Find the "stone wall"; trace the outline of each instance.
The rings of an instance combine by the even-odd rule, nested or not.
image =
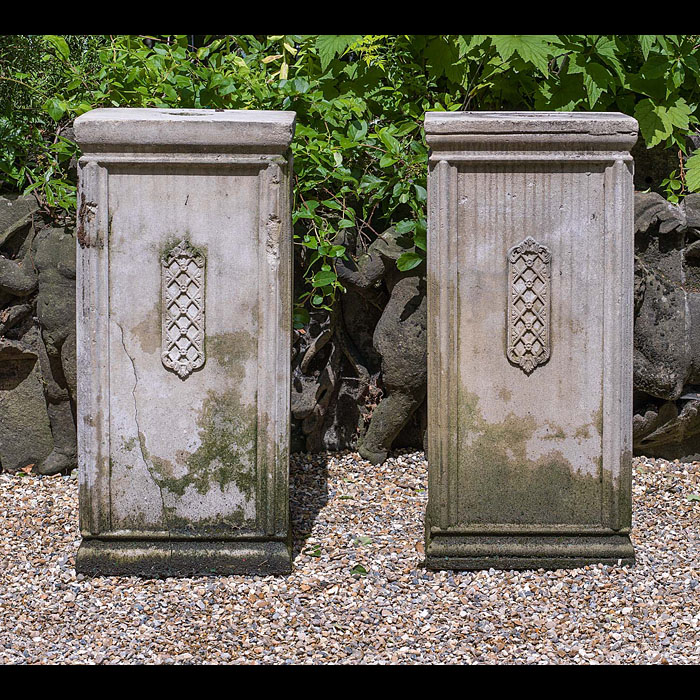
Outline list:
[[[341,261],[337,273],[347,289],[333,314],[313,313],[308,327],[294,332],[292,356],[292,450],[314,452],[357,447],[368,460],[380,461],[390,447],[423,447],[426,413],[426,336],[425,271],[423,266],[402,274],[394,264],[402,248],[399,236],[390,228],[354,263]],[[40,213],[33,196],[0,196],[0,468],[10,472],[29,467],[49,474],[75,467],[75,317],[75,232],[55,227]],[[700,194],[690,195],[679,205],[672,205],[655,192],[635,193],[635,262],[634,449],[636,453],[680,459],[700,455]],[[345,243],[351,253],[360,253],[351,232],[346,232]],[[648,185],[638,167],[636,187]],[[297,259],[296,280],[301,280],[301,261]]]
[[[42,217],[33,196],[0,196],[0,468],[10,472],[29,468],[47,474],[66,471],[76,467],[75,398],[76,369],[75,350],[75,241],[73,229],[53,227]]]
[[[680,205],[672,205],[655,192],[635,195],[635,253],[634,420],[634,445],[636,453],[673,459],[698,457],[700,451],[700,194],[689,195]]]

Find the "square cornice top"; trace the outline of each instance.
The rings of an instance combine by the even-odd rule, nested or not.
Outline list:
[[[164,150],[171,148],[178,150],[216,150],[243,149],[253,151],[261,148],[267,151],[284,152],[289,146],[294,133],[296,113],[289,111],[135,108],[99,108],[83,114],[74,121],[75,139],[84,151],[97,150]]]

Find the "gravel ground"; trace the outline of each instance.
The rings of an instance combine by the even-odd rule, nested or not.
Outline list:
[[[634,540],[638,564],[631,568],[595,566],[566,571],[432,573],[421,568],[424,512],[426,500],[426,464],[421,453],[401,454],[375,469],[352,453],[294,457],[291,469],[292,516],[295,534],[294,573],[287,577],[236,577],[148,580],[133,578],[84,579],[74,573],[74,555],[79,544],[76,477],[0,476],[0,663],[593,663],[700,663],[700,574],[699,567],[700,463],[686,464],[641,458],[634,460]]]

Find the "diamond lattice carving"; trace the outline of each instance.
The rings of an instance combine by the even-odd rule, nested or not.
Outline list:
[[[547,247],[528,236],[525,240],[508,251],[509,273],[508,333],[507,358],[529,374],[538,366],[546,362],[550,356],[550,275],[551,252]]]
[[[183,379],[205,363],[204,340],[205,321],[204,296],[205,272],[205,257],[187,242],[183,240],[162,259],[162,291],[163,307],[162,330],[162,363]]]

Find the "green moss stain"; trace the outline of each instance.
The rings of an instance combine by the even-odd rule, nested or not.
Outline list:
[[[148,452],[143,434],[139,434],[140,450],[154,480],[161,490],[169,532],[216,535],[246,526],[245,504],[256,501],[257,476],[256,472],[258,431],[256,406],[244,404],[239,388],[245,378],[245,363],[253,356],[257,341],[251,334],[239,332],[208,336],[207,341],[209,356],[224,368],[232,387],[221,391],[208,390],[196,420],[196,429],[200,444],[192,453],[181,449],[172,461]],[[202,498],[203,503],[214,492],[225,493],[231,484],[241,496],[241,503],[231,506],[227,513],[212,518],[184,518],[178,514],[177,504],[188,489],[194,489]]]
[[[594,413],[593,418],[592,425],[596,430],[601,439],[603,435],[603,422],[604,418],[602,400],[601,404],[598,410]]]
[[[123,439],[122,444],[122,449],[127,452],[132,450],[136,447],[137,443],[137,439],[132,437],[128,439]]]
[[[590,437],[589,426],[580,426],[576,431],[573,436],[577,439],[587,439]]]
[[[206,337],[208,356],[214,359],[229,372],[234,370],[237,379],[242,379],[244,374],[234,368],[240,368],[247,359],[255,355],[257,350],[257,339],[249,333],[242,331],[232,333],[222,333]]]
[[[459,519],[465,523],[540,523],[544,524],[565,523],[596,523],[600,521],[601,493],[601,474],[589,475],[577,471],[561,450],[553,449],[537,459],[527,457],[527,444],[541,425],[534,415],[520,416],[510,413],[500,422],[488,422],[479,411],[479,397],[463,390],[460,405],[460,430],[464,438],[461,442],[459,468]],[[564,435],[553,434],[550,440]]]
[[[630,527],[632,519],[632,486],[631,482],[632,476],[632,454],[631,450],[623,451],[621,462],[621,477],[617,485],[617,491],[614,495],[618,502],[619,522],[619,526],[623,528]]]
[[[566,439],[566,434],[562,427],[559,426],[548,421],[547,424],[551,432],[549,432],[543,436],[543,439],[550,440]]]
[[[201,255],[206,261],[206,255],[207,251],[205,247],[199,246],[195,246],[191,241],[189,232],[185,232],[184,234],[176,236],[170,236],[160,248],[159,253],[160,260],[163,261],[167,259],[172,251],[184,240],[189,246],[192,252],[196,255]]]
[[[498,394],[499,399],[505,403],[510,402],[512,398],[512,394],[510,390],[506,387],[500,387]]]
[[[211,391],[204,403],[199,424],[199,435],[202,442],[201,446],[185,460],[190,474],[183,478],[191,481],[200,493],[205,494],[214,483],[223,490],[230,483],[234,483],[239,491],[249,500],[255,496],[255,481],[254,468],[256,453],[256,410],[255,406],[243,408],[235,392],[215,394]]]

